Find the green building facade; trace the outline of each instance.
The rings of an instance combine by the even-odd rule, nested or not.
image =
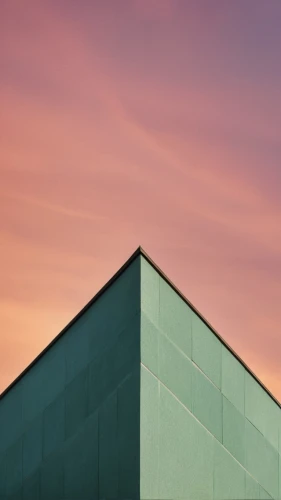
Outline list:
[[[172,500],[176,499],[207,500],[281,499],[281,406],[187,300],[179,292],[142,250],[138,249],[124,266],[84,309],[0,397],[0,500],[130,500],[147,499]]]

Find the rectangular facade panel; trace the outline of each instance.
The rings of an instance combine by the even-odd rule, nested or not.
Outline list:
[[[99,464],[98,468],[99,472],[99,498],[118,498],[118,406],[117,389],[101,406],[99,414],[99,441],[98,445],[99,453]]]
[[[63,392],[55,401],[48,406],[44,412],[43,417],[43,458],[45,458],[63,444],[66,436],[65,425],[65,410],[65,392]]]
[[[65,435],[66,439],[67,439],[76,433],[81,425],[85,420],[88,414],[88,370],[86,369],[80,373],[66,386],[65,391]]]
[[[222,443],[222,427],[223,423],[222,400],[222,394],[218,389],[197,367],[193,365],[192,376],[192,409],[194,416]]]
[[[214,499],[219,500],[244,500],[246,493],[245,469],[241,466],[239,464],[227,450],[215,441],[214,452]]]
[[[153,324],[143,311],[141,313],[141,325],[140,327],[142,332],[141,341],[141,359],[143,364],[153,373],[158,377],[158,364],[159,342],[159,337],[158,330],[154,323]]]
[[[142,479],[140,494],[140,498],[148,498],[157,500],[159,498],[158,487],[158,470],[159,448],[159,388],[159,381],[155,376],[144,367],[141,367],[141,377],[140,381],[141,385],[140,399],[141,397],[140,416],[140,475]]]
[[[122,383],[118,388],[118,445],[118,498],[125,498],[134,500],[139,497],[139,490],[140,486],[139,482],[140,462],[140,363],[134,370]]]
[[[240,464],[245,465],[245,418],[230,401],[223,396],[223,444],[230,452],[236,459]]]
[[[243,416],[245,412],[245,368],[241,364],[232,354],[226,347],[222,346],[222,392],[227,399],[233,404]]]
[[[187,308],[185,303],[170,286],[167,282],[160,278],[160,308],[159,327],[162,332],[166,334],[169,339],[187,356],[191,359],[191,311]]]
[[[192,316],[192,359],[205,374],[219,389],[221,389],[222,355],[222,346],[220,342],[197,315],[193,313]]]
[[[192,401],[192,395],[191,391],[192,383],[192,364],[190,360],[163,334],[159,332],[159,379],[187,408],[191,409]]]
[[[164,499],[168,498],[207,499],[213,499],[213,444],[214,438],[194,418],[187,409],[182,406],[167,389],[160,384],[159,409],[159,498]]]

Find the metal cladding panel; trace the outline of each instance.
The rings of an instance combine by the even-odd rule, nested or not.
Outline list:
[[[146,258],[142,256],[141,263],[141,363],[140,482],[141,499],[202,499],[223,500],[281,498],[281,409],[239,360],[207,325]]]
[[[40,474],[38,469],[33,475],[29,476],[25,482],[24,483],[22,494],[22,500],[36,500],[41,497],[40,496]]]
[[[222,359],[222,347],[221,343],[197,315],[193,313],[192,316],[192,360],[219,389],[221,389]]]
[[[140,437],[141,445],[140,450],[141,476],[142,480],[141,487],[141,498],[150,498],[151,500],[159,498],[159,473],[158,468],[159,450],[159,396],[160,386],[159,381],[152,373],[142,366],[141,369],[141,422]]]
[[[178,349],[176,345],[172,344],[168,338],[160,332],[159,335],[159,378],[162,382],[186,407],[191,409],[192,403],[192,396],[191,392],[192,384],[192,377],[193,367],[191,361]]]
[[[44,413],[43,424],[43,458],[45,459],[50,454],[56,450],[56,448],[62,445],[65,439],[66,434],[65,427],[66,429],[65,398],[65,391],[59,395],[57,399],[47,407]]]
[[[118,422],[118,434],[117,438],[118,446],[118,499],[122,499],[134,500],[139,498],[140,452],[140,363],[118,388],[118,412],[117,416]]]
[[[265,391],[260,387],[249,373],[245,373],[245,415],[250,422],[265,436],[266,440],[270,442],[272,446],[278,449],[277,442],[278,444],[278,436],[280,428],[280,410]]]
[[[138,498],[139,478],[139,444],[140,384],[139,380],[140,354],[140,258],[138,257],[124,271],[56,341],[0,400],[0,499],[41,500],[89,500],[94,498],[123,497],[134,499]]]
[[[159,348],[159,332],[155,325],[146,315],[142,310],[141,312],[141,330],[142,334],[141,341],[141,359],[143,364],[150,369],[151,372],[158,376],[159,364],[158,358]]]
[[[42,461],[43,449],[43,419],[41,414],[35,421],[30,425],[26,431],[23,436],[23,453],[22,460],[23,476],[23,480],[24,480],[34,473],[38,468]]]
[[[99,455],[98,438],[99,434],[98,417],[98,411],[88,418],[75,434],[70,439],[66,441],[63,451],[64,493],[65,498],[74,499],[83,498],[88,499],[98,497],[98,467]]]
[[[225,448],[229,450],[231,454],[235,457],[237,461],[243,465],[245,464],[245,418],[229,400],[223,396],[223,444]]]
[[[245,498],[246,490],[246,472],[227,450],[216,441],[214,441],[214,487],[213,494],[215,499],[222,500],[229,500],[238,499],[242,500]]]
[[[194,415],[221,443],[222,441],[222,394],[218,389],[197,367],[193,365],[192,374],[192,411]]]
[[[241,364],[232,354],[228,349],[222,346],[222,392],[225,397],[233,404],[243,416],[245,412],[245,368]]]
[[[99,451],[99,491],[101,498],[118,498],[118,445],[117,441],[118,427],[118,405],[117,391],[107,398],[101,406],[99,416],[99,441],[98,445]]]
[[[197,422],[191,414],[161,383],[158,401],[159,407],[159,459],[158,498],[184,498],[211,499],[213,494],[213,444],[214,438],[206,429]],[[141,477],[141,481],[146,479]]]
[[[191,358],[191,323],[192,315],[190,309],[186,307],[185,303],[170,286],[167,282],[160,278],[159,283],[160,302],[159,313],[159,325],[160,329],[187,357]]]
[[[259,500],[260,498],[260,487],[257,481],[254,480],[253,477],[248,474],[246,474],[245,493],[245,498],[248,500]]]

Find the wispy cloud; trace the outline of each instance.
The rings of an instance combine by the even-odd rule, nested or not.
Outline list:
[[[15,361],[4,367],[3,384],[18,373],[20,359],[10,347],[21,340],[26,360],[49,339],[110,276],[137,245],[142,244],[197,306],[281,398],[280,388],[275,383],[281,346],[278,336],[280,320],[280,280],[281,238],[280,234],[281,212],[278,166],[280,162],[281,124],[280,92],[281,72],[274,63],[281,40],[274,22],[278,17],[272,4],[265,15],[261,6],[254,13],[272,20],[267,53],[256,49],[259,25],[247,25],[248,7],[225,4],[209,8],[201,2],[122,0],[109,9],[105,2],[45,2],[11,0],[0,3],[0,176],[0,218],[1,258],[0,320],[6,334],[0,350],[0,363],[13,355]],[[44,321],[44,332],[37,327]]]
[[[92,214],[93,213],[88,213],[81,210],[76,210],[60,205],[52,204],[39,199],[38,199],[20,194],[12,194],[2,193],[1,196],[7,197],[13,200],[16,200],[25,203],[30,204],[34,206],[45,210],[54,212],[57,214],[69,217],[87,220],[95,222],[104,222],[108,219],[105,216]]]

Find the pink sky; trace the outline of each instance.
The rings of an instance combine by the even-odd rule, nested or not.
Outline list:
[[[281,153],[281,4],[279,0],[236,2],[197,0],[110,0],[106,1],[74,0],[2,0],[0,7],[0,244],[1,267],[0,294],[0,392],[20,373],[117,270],[140,244],[144,249],[246,362],[277,398],[281,399]]]

